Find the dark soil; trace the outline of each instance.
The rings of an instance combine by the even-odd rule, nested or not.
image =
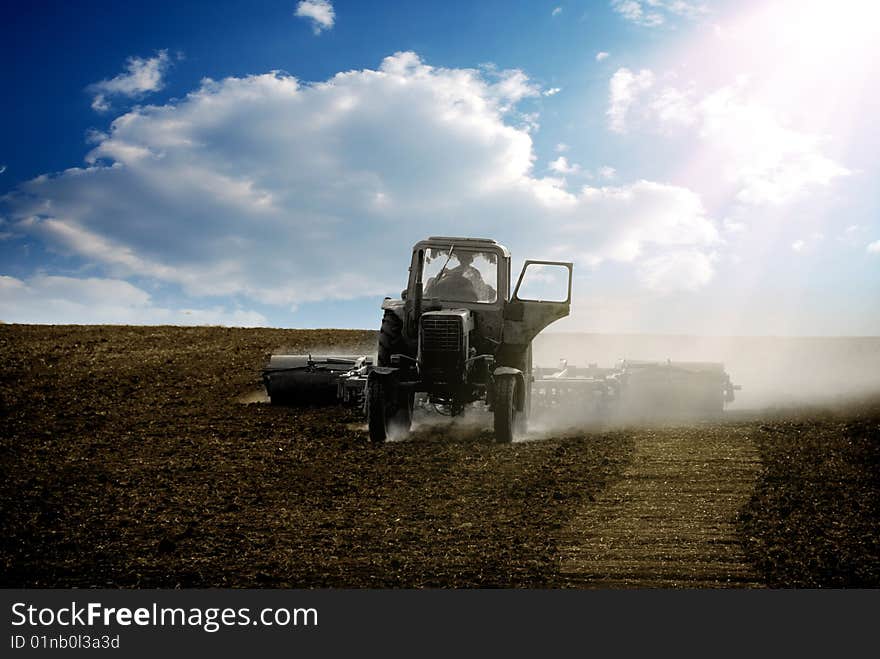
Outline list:
[[[372,446],[358,411],[344,408],[285,408],[239,402],[260,389],[259,372],[271,352],[373,353],[377,333],[368,331],[139,327],[60,327],[4,325],[0,333],[0,587],[459,587],[463,586],[552,587],[571,583],[561,572],[561,542],[571,543],[572,520],[597,505],[632,465],[637,432],[572,430],[536,441],[496,446],[486,425],[426,426],[406,441]],[[875,405],[841,415],[819,414],[792,419],[730,418],[710,429],[715,442],[757,441],[763,465],[752,501],[739,515],[738,529],[749,557],[770,586],[878,585],[878,452],[880,413]],[[688,436],[708,431],[704,427],[675,430]]]
[[[541,586],[553,584],[558,570],[554,534],[574,509],[619,476],[633,442],[623,433],[565,436],[546,441],[498,446],[488,431],[476,428],[422,430],[409,441],[372,446],[358,412],[342,408],[284,408],[237,402],[259,388],[259,370],[274,350],[374,351],[375,332],[249,330],[216,328],[0,326],[0,430],[2,458],[0,545],[2,587],[268,587]]]
[[[748,554],[770,587],[880,587],[880,402],[866,401],[840,410],[818,410],[767,421],[759,426],[756,438],[763,466],[753,497],[739,517],[739,527]]]

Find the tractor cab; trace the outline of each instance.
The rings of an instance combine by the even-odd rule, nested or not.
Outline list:
[[[458,309],[465,309],[476,333],[477,345],[470,346],[476,350],[492,352],[494,343],[502,341],[503,325],[503,308],[510,294],[510,279],[511,257],[507,248],[490,239],[443,237],[432,237],[415,244],[413,250],[406,293],[405,314],[408,320],[408,334],[412,344],[419,338],[415,319],[429,313],[429,323],[439,321],[437,312]]]

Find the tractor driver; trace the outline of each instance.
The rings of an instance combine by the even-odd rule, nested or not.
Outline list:
[[[484,281],[482,275],[478,269],[473,266],[474,252],[464,250],[455,254],[460,264],[452,269],[442,271],[437,276],[430,279],[425,288],[425,294],[429,296],[471,302],[494,302],[496,297],[495,289]],[[490,262],[493,255],[485,255]]]

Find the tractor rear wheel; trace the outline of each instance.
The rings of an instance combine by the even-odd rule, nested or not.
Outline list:
[[[403,321],[392,311],[386,310],[383,317],[378,342],[377,366],[391,366],[391,356],[395,354],[405,354],[407,347],[403,335]]]
[[[497,443],[511,443],[515,433],[518,429],[520,415],[516,407],[516,397],[517,379],[512,376],[505,376],[497,379],[495,383],[494,408],[494,430]]]

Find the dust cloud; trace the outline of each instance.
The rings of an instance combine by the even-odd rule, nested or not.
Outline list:
[[[739,385],[735,400],[724,407],[731,411],[761,411],[817,405],[837,406],[880,395],[880,337],[706,337],[679,335],[624,335],[546,332],[536,338],[533,348],[533,363],[540,367],[555,367],[565,358],[570,366],[584,367],[593,364],[610,369],[620,360],[721,362],[734,385]],[[570,396],[552,408],[540,407],[534,397],[528,433],[518,440],[540,439],[567,430],[587,431],[636,423],[663,423],[663,413],[610,414],[599,405],[599,398],[586,389]],[[467,406],[463,415],[452,418],[439,413],[423,400],[414,410],[413,431],[419,434],[439,432],[464,436],[477,435],[492,426],[490,410],[483,404]],[[369,346],[349,344],[290,349],[290,353],[320,355],[366,355],[376,359],[372,341]],[[248,393],[240,398],[243,403],[266,402],[265,393]],[[669,415],[681,422],[681,415]]]
[[[836,404],[880,394],[880,337],[713,337],[654,335],[618,335],[548,332],[538,336],[533,346],[534,364],[551,368],[563,357],[572,365],[583,366],[594,363],[601,367],[612,367],[619,359],[722,362],[733,383],[742,387],[727,410],[758,409],[816,404]]]

